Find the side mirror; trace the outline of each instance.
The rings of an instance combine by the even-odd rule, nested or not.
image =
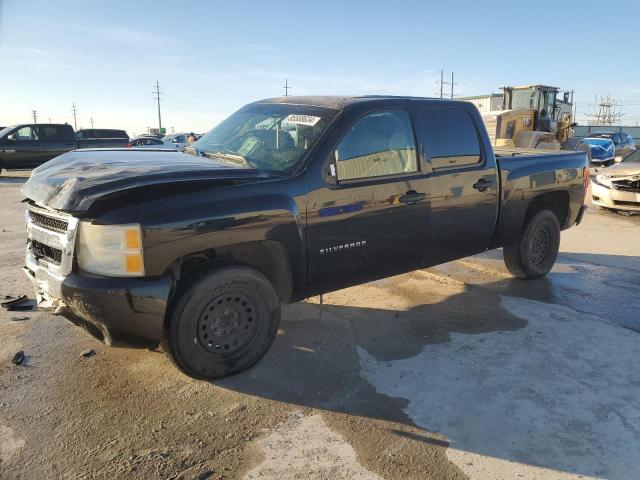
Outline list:
[[[15,134],[11,134],[6,137],[7,141],[14,142],[16,141],[16,136]]]
[[[564,103],[569,103],[570,96],[570,92],[564,92],[563,99]]]

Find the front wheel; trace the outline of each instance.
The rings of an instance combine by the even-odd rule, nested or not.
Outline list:
[[[513,244],[503,247],[503,256],[506,267],[515,277],[523,279],[531,279],[540,277],[547,274],[554,265],[559,250],[560,238],[560,226],[556,215],[549,210],[541,210],[532,217]]]
[[[206,275],[190,286],[179,296],[165,326],[163,346],[170,359],[187,375],[201,379],[216,379],[248,369],[264,356],[275,339],[280,319],[280,305],[276,292],[267,278],[259,272],[247,267],[235,266],[221,268]]]

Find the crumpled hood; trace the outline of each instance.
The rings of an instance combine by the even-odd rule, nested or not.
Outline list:
[[[25,197],[41,205],[58,210],[72,212],[87,211],[95,201],[104,196],[130,189],[166,183],[191,182],[269,178],[267,174],[249,167],[235,165],[225,162],[175,151],[148,149],[85,149],[70,152],[55,158],[35,169],[21,190]]]
[[[640,175],[640,163],[634,162],[622,162],[600,170],[600,174],[601,173],[611,176],[631,176]]]

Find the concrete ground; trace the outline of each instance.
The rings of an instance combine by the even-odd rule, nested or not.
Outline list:
[[[263,361],[248,372],[214,383],[194,381],[174,369],[161,352],[106,348],[63,319],[36,312],[0,312],[0,478],[336,479],[512,479],[637,478],[640,470],[640,255],[640,217],[623,217],[591,208],[582,226],[564,232],[558,264],[547,278],[523,283],[508,276],[498,251],[325,295],[322,307],[316,298],[285,308],[278,339]],[[0,178],[0,217],[3,253],[0,259],[1,295],[32,292],[21,270],[25,237],[20,190],[25,174],[6,175]],[[25,350],[26,361],[19,367],[9,361],[17,350]],[[79,352],[92,347],[97,355],[85,359]]]

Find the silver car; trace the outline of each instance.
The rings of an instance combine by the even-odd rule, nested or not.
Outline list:
[[[591,193],[593,203],[601,207],[622,212],[640,212],[640,150],[636,150],[623,158],[621,162],[600,170],[591,184]]]

